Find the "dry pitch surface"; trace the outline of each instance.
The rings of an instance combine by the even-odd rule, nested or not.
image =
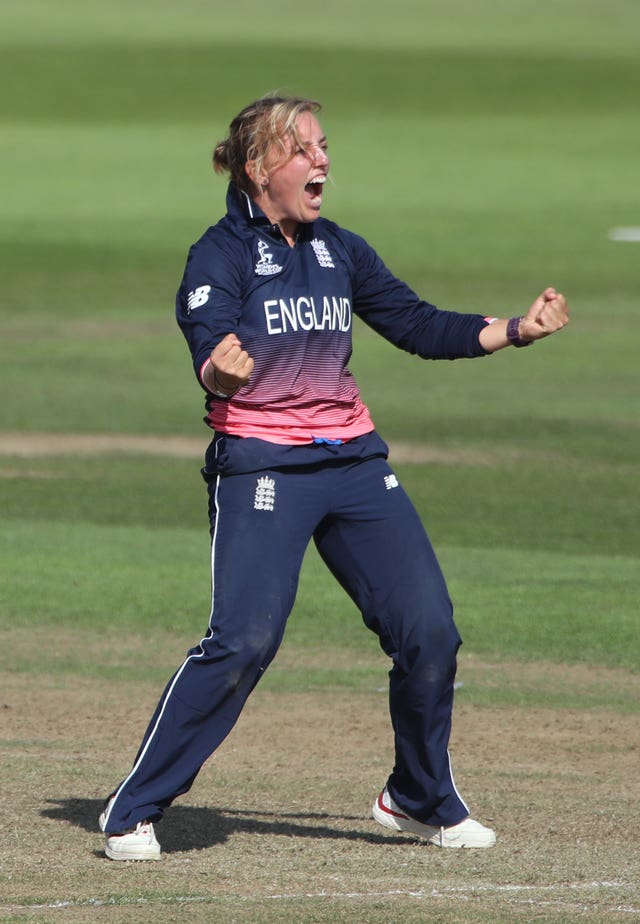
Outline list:
[[[191,792],[176,803],[157,830],[164,850],[161,863],[115,863],[105,860],[95,822],[105,793],[127,770],[160,689],[147,681],[112,682],[50,676],[39,679],[18,673],[5,675],[0,710],[3,746],[0,919],[16,921],[124,921],[309,922],[534,922],[640,920],[637,716],[610,711],[473,706],[459,696],[451,746],[457,783],[479,819],[497,828],[499,845],[488,851],[442,851],[378,827],[369,816],[370,806],[392,763],[391,739],[384,692],[339,690],[282,693],[258,687],[233,733],[205,767]],[[467,689],[495,684],[539,684],[588,691],[597,686],[640,693],[640,678],[628,673],[548,666],[488,665],[463,656],[459,675]],[[323,658],[322,654],[297,654],[284,648],[271,670],[286,671],[289,663]],[[175,656],[175,640],[159,651],[159,659]],[[384,685],[386,661],[380,660],[380,683]]]
[[[627,672],[544,665],[490,665],[463,654],[459,676],[464,685],[455,712],[452,752],[457,783],[479,819],[497,828],[499,845],[490,851],[438,851],[411,837],[384,831],[370,817],[370,807],[392,764],[391,736],[384,691],[388,663],[381,657],[370,665],[379,671],[380,682],[361,690],[332,689],[293,693],[257,688],[234,732],[205,767],[191,792],[176,803],[158,829],[164,856],[159,864],[114,863],[105,859],[96,823],[104,795],[127,771],[161,687],[131,675],[125,682],[60,675],[4,674],[0,706],[3,771],[0,792],[0,919],[10,921],[130,922],[135,920],[209,922],[228,924],[321,924],[325,922],[496,924],[503,922],[640,921],[639,797],[637,711],[597,708],[593,703],[640,702],[640,676]],[[139,441],[51,436],[15,439],[5,434],[0,441],[0,455],[134,451],[199,456],[202,441]],[[80,650],[88,663],[118,663],[118,650],[148,657],[147,639],[117,639],[117,650],[104,650],[104,641],[59,630],[52,639],[36,629],[4,634],[5,649],[22,661],[31,646],[46,647],[53,655]],[[472,706],[473,690],[510,689],[513,702],[530,690],[543,689],[584,702],[586,709]],[[326,653],[296,652],[284,646],[270,672],[326,666]],[[154,639],[155,664],[167,664],[167,677],[182,656],[175,639]],[[349,672],[354,654],[337,652],[330,666]],[[395,459],[417,450],[395,446]]]

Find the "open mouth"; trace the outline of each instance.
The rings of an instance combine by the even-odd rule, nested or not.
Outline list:
[[[305,185],[305,190],[314,198],[322,197],[323,187],[326,181],[326,175],[321,175]]]

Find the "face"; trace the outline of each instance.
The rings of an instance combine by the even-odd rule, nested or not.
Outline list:
[[[258,178],[267,181],[265,186],[260,185],[261,194],[255,199],[270,220],[279,225],[282,232],[290,240],[294,239],[299,224],[312,222],[319,216],[323,195],[323,187],[328,175],[330,163],[327,153],[327,142],[320,125],[314,114],[310,112],[303,112],[295,122],[301,145],[298,149],[294,138],[287,139],[287,156],[283,163],[281,152],[277,152],[274,166],[270,168],[268,157],[265,166],[266,177]]]

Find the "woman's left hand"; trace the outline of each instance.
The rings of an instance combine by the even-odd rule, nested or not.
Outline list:
[[[519,326],[519,338],[524,341],[531,341],[544,338],[566,326],[569,321],[569,315],[566,298],[552,287],[548,287],[535,299],[526,316],[521,319]]]

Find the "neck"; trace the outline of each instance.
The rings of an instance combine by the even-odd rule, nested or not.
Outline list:
[[[252,197],[255,203],[260,207],[267,218],[273,225],[277,225],[286,241],[291,248],[295,246],[300,225],[298,221],[285,218],[280,220],[274,215],[264,194],[261,191]]]
[[[295,246],[298,234],[299,226],[298,222],[290,222],[286,221],[277,223],[283,236],[291,248]]]

